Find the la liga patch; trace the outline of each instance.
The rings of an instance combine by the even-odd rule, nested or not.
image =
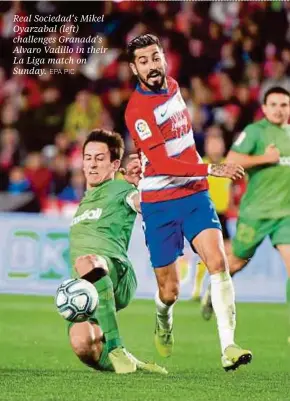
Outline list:
[[[152,136],[152,133],[146,121],[142,119],[138,119],[135,123],[135,128],[138,135],[141,140],[144,140]]]

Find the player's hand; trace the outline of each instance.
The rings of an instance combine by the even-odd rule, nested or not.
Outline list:
[[[127,182],[137,186],[140,180],[141,170],[141,164],[139,158],[137,154],[133,154],[129,156],[130,160],[126,167],[124,168],[119,169],[119,171],[123,174],[124,178]]]
[[[219,164],[211,164],[211,166],[209,174],[210,175],[217,177],[223,177],[231,179],[234,181],[242,178],[245,174],[245,172],[242,166],[232,163],[223,163]]]
[[[274,164],[279,162],[280,156],[280,152],[276,146],[274,145],[276,144],[271,144],[266,147],[264,155],[265,157],[265,162],[270,164]]]

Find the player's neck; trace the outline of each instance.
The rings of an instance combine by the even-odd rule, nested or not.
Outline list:
[[[106,183],[115,179],[114,174],[113,176],[108,178],[101,182],[96,185],[90,185],[88,182],[86,185],[86,190],[89,191],[99,187]]]
[[[279,128],[286,128],[288,125],[288,121],[284,122],[280,124],[274,123],[269,120],[266,118],[266,119],[268,122],[269,123]]]

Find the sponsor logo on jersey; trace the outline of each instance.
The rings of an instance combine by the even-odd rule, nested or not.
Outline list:
[[[138,119],[135,123],[135,128],[138,135],[141,140],[144,140],[152,136],[152,133],[146,121],[141,119]]]
[[[170,118],[172,126],[172,130],[177,138],[181,138],[183,135],[187,133],[187,119],[185,114],[181,111],[182,112],[175,112]]]
[[[97,220],[101,217],[102,213],[102,209],[100,208],[96,208],[98,209],[86,210],[85,212],[78,216],[73,218],[71,225],[72,226],[84,220]]]
[[[166,102],[166,106],[165,107],[160,113],[161,117],[163,118],[166,114],[168,110],[169,106],[168,102]]]

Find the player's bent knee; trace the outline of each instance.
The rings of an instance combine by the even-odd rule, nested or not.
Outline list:
[[[75,264],[75,268],[80,277],[81,278],[93,283],[97,281],[103,277],[108,274],[109,270],[106,260],[102,257],[98,255],[85,255],[77,258]]]
[[[91,368],[98,369],[98,361],[100,357],[102,350],[102,344],[103,334],[101,328],[97,325],[93,323],[87,322],[80,323],[75,323],[71,328],[69,333],[70,335],[70,342],[73,350],[76,355],[80,360]]]
[[[220,254],[216,255],[214,255],[210,258],[206,264],[209,272],[210,274],[214,274],[222,272],[226,270],[228,270],[228,265],[224,255]]]
[[[85,339],[71,337],[71,343],[73,350],[77,356],[81,359],[84,359],[90,356],[91,354],[91,346],[89,342]]]
[[[70,337],[70,342],[73,349],[75,353],[79,356],[85,355],[90,353],[91,347],[95,337],[94,332],[92,326],[89,322],[84,322],[80,323],[75,323],[70,329],[69,335]]]
[[[75,353],[80,359],[84,359],[85,358],[91,354],[91,349],[92,343],[89,337],[85,337],[83,338],[79,336],[75,335],[71,335],[70,337],[70,341],[72,348]]]
[[[179,286],[177,285],[172,285],[170,286],[164,286],[163,288],[159,288],[159,294],[161,301],[167,305],[170,305],[176,302],[178,298],[179,294]]]
[[[250,260],[251,259],[244,259],[237,257],[233,255],[232,255],[227,259],[229,260],[230,272],[233,273],[240,271]]]

